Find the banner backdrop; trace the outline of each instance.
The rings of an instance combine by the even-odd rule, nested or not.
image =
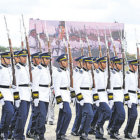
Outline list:
[[[88,48],[87,50],[88,45],[86,40],[86,36],[87,36],[89,41],[89,46],[90,44],[92,54],[94,57],[99,56],[99,43],[101,46],[103,56],[104,55],[106,55],[105,36],[105,31],[106,31],[110,54],[112,57],[114,55],[113,46],[114,43],[119,57],[121,54],[121,46],[120,39],[123,34],[124,28],[124,24],[122,23],[105,23],[87,22],[83,22],[63,21],[53,21],[34,19],[30,19],[29,24],[29,44],[31,51],[31,53],[40,52],[39,41],[41,45],[42,52],[47,52],[48,50],[47,36],[49,36],[50,45],[51,49],[52,55],[55,58],[63,53],[65,53],[65,46],[67,46],[66,35],[66,29],[67,29],[69,36],[70,43],[73,57],[77,57],[81,55],[81,47],[83,47],[84,51],[84,56],[85,54],[87,57],[88,52]],[[112,35],[114,42],[111,41],[111,35]],[[98,38],[99,40],[100,38],[100,44],[99,42]]]

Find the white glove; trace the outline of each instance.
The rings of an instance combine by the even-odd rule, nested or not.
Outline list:
[[[22,101],[19,100],[15,100],[15,105],[18,109],[20,105],[20,103]]]
[[[60,103],[59,104],[59,109],[63,109],[63,102],[62,102]]]
[[[83,106],[84,105],[84,101],[83,98],[80,102],[80,105]]]
[[[111,101],[110,99],[109,104],[110,109],[112,109],[113,105],[114,105],[114,101],[112,99]]]
[[[0,101],[0,104],[3,106],[5,104],[4,99],[3,97]]]
[[[74,91],[74,88],[70,87],[70,91]]]
[[[96,106],[99,107],[100,103],[100,101],[98,100],[96,101],[95,102]]]
[[[37,98],[33,100],[34,106],[37,107],[38,107],[39,101],[39,99]]]
[[[33,85],[33,83],[31,82],[29,82],[29,86],[32,87]]]
[[[132,107],[132,103],[129,99],[127,103],[129,108],[131,108]]]

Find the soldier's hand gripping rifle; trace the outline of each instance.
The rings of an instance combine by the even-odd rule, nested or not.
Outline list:
[[[91,50],[88,39],[87,35],[86,38],[86,39],[88,46],[88,53],[89,57],[92,57]],[[93,67],[92,67],[91,71],[93,83],[93,88],[95,88],[95,82],[94,78]]]
[[[22,14],[22,19],[24,31],[25,35],[26,45],[28,53],[28,60],[29,68],[30,80],[31,84],[32,82],[32,77],[31,66],[31,62],[30,58],[31,54],[30,56],[30,50],[28,40],[28,38],[26,34],[26,27],[25,27],[23,15]]]
[[[12,85],[16,86],[16,82],[15,73],[14,63],[13,50],[11,40],[9,35],[9,31],[7,25],[6,17],[4,16],[5,23],[7,34],[9,45],[11,57],[12,73],[13,78],[12,82]]]
[[[99,50],[99,57],[103,57],[102,56],[101,43],[100,39],[99,30],[97,29],[96,28],[98,36],[97,38],[98,38]]]
[[[114,56],[118,56],[117,55],[115,44],[112,36],[112,33],[109,27],[110,38],[111,36],[111,41],[113,45],[114,52]]]

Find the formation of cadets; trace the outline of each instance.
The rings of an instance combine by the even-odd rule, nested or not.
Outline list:
[[[119,131],[126,118],[125,114],[124,103],[128,106],[128,114],[127,124],[124,130],[124,137],[128,139],[137,139],[132,135],[137,117],[137,106],[140,102],[139,97],[140,90],[138,88],[138,75],[137,71],[138,65],[138,60],[132,60],[128,61],[129,69],[125,75],[125,89],[123,89],[123,74],[122,72],[123,62],[122,58],[114,57],[110,58],[111,89],[107,89],[107,81],[108,75],[107,70],[107,57],[105,56],[98,58],[80,56],[75,59],[77,65],[73,71],[73,89],[70,85],[70,72],[68,68],[68,54],[61,54],[56,60],[59,64],[59,68],[53,67],[52,70],[52,79],[49,67],[51,56],[50,52],[42,53],[35,53],[31,55],[32,61],[32,81],[31,83],[27,61],[27,55],[28,53],[26,49],[14,52],[15,67],[16,85],[12,85],[12,71],[10,63],[11,56],[10,52],[1,53],[0,78],[0,102],[2,106],[2,113],[0,127],[0,139],[5,140],[9,139],[18,140],[22,140],[26,139],[24,135],[25,126],[29,112],[30,104],[32,108],[30,119],[26,133],[26,137],[38,140],[45,140],[45,128],[46,118],[51,95],[55,93],[55,98],[56,102],[59,106],[59,111],[56,130],[56,140],[68,140],[66,133],[72,117],[72,114],[70,105],[71,101],[75,102],[76,112],[75,120],[70,135],[77,136],[82,140],[90,140],[87,134],[94,134],[96,139],[107,140],[104,136],[104,123],[109,120],[109,123],[107,129],[111,139],[121,139],[119,135]],[[95,86],[93,89],[93,80],[91,70],[94,74]],[[140,137],[139,133],[137,137]]]

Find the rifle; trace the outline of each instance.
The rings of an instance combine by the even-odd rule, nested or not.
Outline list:
[[[91,50],[88,39],[87,35],[86,38],[88,46],[88,53],[89,57],[92,57]],[[91,72],[93,83],[93,88],[95,88],[95,82],[94,77],[93,68],[92,66]]]
[[[30,53],[30,50],[28,40],[26,33],[26,28],[25,27],[23,15],[22,16],[23,26],[25,35],[26,45],[28,53],[28,59],[29,67],[30,81],[32,84],[32,77],[31,66],[30,55],[31,57]]]
[[[80,40],[81,52],[81,56],[85,55],[84,54],[83,45],[83,41],[82,41],[80,36]]]
[[[22,39],[22,35],[21,24],[21,19],[20,21],[20,28],[21,40],[21,48],[24,49],[24,44]]]
[[[66,35],[68,44],[68,48],[69,60],[70,76],[70,85],[73,89],[73,63],[71,49],[69,39],[69,37],[68,32],[66,27]]]
[[[113,39],[112,34],[110,30],[111,29],[109,29],[111,40],[112,44],[113,43],[114,55],[114,56],[118,56],[117,55],[115,44]]]
[[[108,76],[107,85],[107,89],[108,89],[112,88],[110,86],[110,59],[109,50],[107,38],[106,33],[106,29],[105,31],[105,42],[107,51],[107,55],[108,69]]]
[[[12,71],[13,80],[12,81],[12,85],[15,85],[16,87],[16,83],[15,72],[14,63],[13,50],[11,40],[9,35],[9,31],[7,25],[6,17],[4,15],[4,19],[6,28],[7,34],[9,45],[11,57]]]
[[[98,37],[99,49],[99,57],[102,57],[101,44],[99,32],[100,31],[96,29],[97,31]]]

